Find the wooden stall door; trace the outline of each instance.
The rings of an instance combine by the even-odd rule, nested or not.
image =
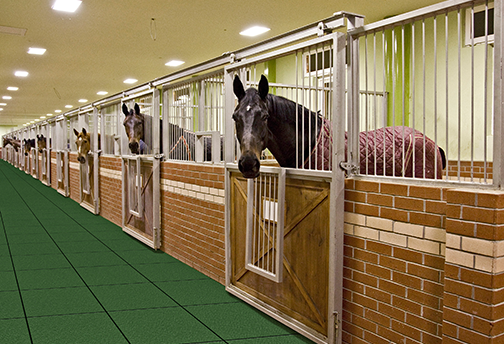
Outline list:
[[[296,320],[324,336],[328,334],[329,253],[329,183],[318,181],[287,178],[285,189],[285,207],[283,269],[283,277],[281,282],[277,283],[246,269],[246,222],[247,200],[247,180],[242,177],[240,173],[231,173],[231,207],[230,232],[232,268],[230,284],[261,302],[263,302],[291,318]]]
[[[155,213],[156,210],[159,214],[159,160],[152,158],[137,157],[123,157],[123,230],[140,241],[155,249],[160,248],[160,229],[158,217]]]

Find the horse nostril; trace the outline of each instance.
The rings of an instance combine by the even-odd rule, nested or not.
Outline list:
[[[257,176],[260,167],[260,163],[256,156],[254,155],[243,155],[239,160],[238,164],[240,170],[244,176],[248,178]]]

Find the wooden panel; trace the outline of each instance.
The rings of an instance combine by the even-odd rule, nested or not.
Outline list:
[[[283,283],[276,283],[245,269],[246,208],[247,196],[247,180],[237,173],[231,173],[231,239],[232,271],[231,284],[319,332],[327,337],[328,295],[329,240],[329,184],[324,182],[312,181],[288,178],[286,182],[286,200],[283,266]]]
[[[123,216],[125,216],[124,221],[126,227],[151,241],[153,240],[153,166],[152,162],[146,161],[140,159],[141,165],[141,198],[140,202],[142,202],[144,211],[142,217],[140,218],[131,214],[127,211],[125,211]],[[128,198],[128,183],[126,182],[123,186],[125,188],[125,210],[129,209]],[[136,171],[128,171],[125,173],[136,173]],[[123,160],[126,165],[128,160]],[[126,166],[126,170],[128,168],[127,164]]]

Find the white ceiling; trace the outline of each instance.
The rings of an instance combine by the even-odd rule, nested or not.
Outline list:
[[[189,0],[185,1],[165,0],[126,0],[118,1],[84,0],[78,11],[72,14],[51,10],[54,0],[3,0],[0,8],[0,26],[4,26],[27,29],[25,36],[0,33],[0,101],[7,104],[0,113],[0,126],[16,127],[59,109],[66,112],[65,105],[81,106],[78,100],[84,98],[89,103],[105,97],[97,95],[98,91],[106,90],[111,95],[134,86],[122,83],[127,78],[138,78],[138,85],[219,56],[224,52],[233,51],[331,16],[336,11],[346,11],[365,15],[367,24],[395,14],[399,14],[439,2],[435,0],[310,0],[256,0],[252,1],[208,0]],[[272,29],[265,34],[254,38],[240,36],[239,32],[253,25],[262,25]],[[26,52],[30,46],[48,49],[43,56],[30,55]],[[176,68],[164,66],[171,59],[184,60],[185,64]],[[30,74],[26,79],[13,76],[15,70],[27,70]],[[6,91],[9,86],[19,87],[19,91]],[[6,95],[12,96],[11,100],[1,100]]]

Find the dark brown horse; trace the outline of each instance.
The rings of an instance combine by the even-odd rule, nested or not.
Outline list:
[[[27,156],[28,156],[31,150],[31,148],[35,148],[35,139],[23,139],[24,155]]]
[[[43,134],[41,135],[37,135],[37,145],[39,153],[43,153],[43,150],[47,148],[47,139]]]
[[[282,167],[319,169],[328,170],[332,169],[332,134],[331,123],[316,113],[288,99],[270,94],[268,80],[262,75],[257,89],[251,88],[245,90],[238,76],[234,78],[233,87],[234,93],[238,99],[238,104],[233,114],[237,138],[240,144],[241,156],[238,162],[238,166],[244,178],[256,178],[260,172],[260,157],[263,150],[268,148]],[[360,173],[367,174],[431,178],[441,178],[446,162],[442,149],[420,132],[408,127],[387,127],[359,134],[361,159]],[[377,150],[368,144],[376,144]]]
[[[7,145],[11,145],[17,153],[18,150],[21,146],[21,141],[16,139],[14,136],[14,138],[10,138],[6,137],[3,140],[3,147],[6,147]]]
[[[87,132],[84,127],[80,133],[74,127],[74,133],[77,137],[75,143],[77,147],[77,151],[78,155],[77,159],[81,164],[85,163],[89,152],[91,151],[92,141],[91,133]],[[100,149],[101,143],[101,138],[99,133],[98,135],[98,149]]]
[[[145,137],[144,133],[147,126],[147,121],[151,121],[151,117],[145,115],[141,113],[139,105],[135,103],[134,109],[130,109],[123,103],[122,110],[125,117],[123,123],[128,139],[130,151],[134,154],[146,154],[148,151],[148,147],[145,143]]]

